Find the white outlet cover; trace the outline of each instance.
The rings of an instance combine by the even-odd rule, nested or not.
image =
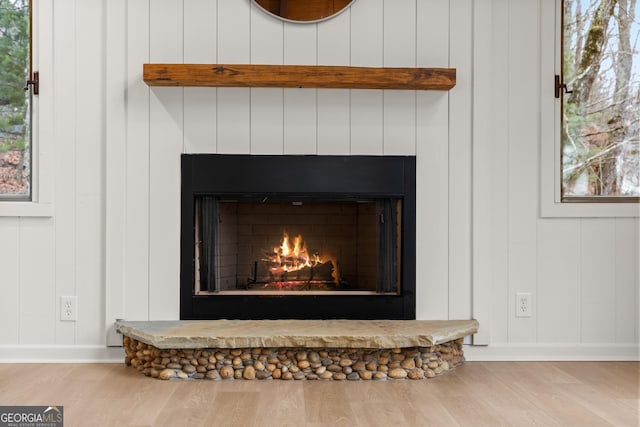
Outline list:
[[[77,296],[61,296],[60,299],[60,321],[77,321]]]
[[[516,317],[532,317],[532,293],[516,293]]]

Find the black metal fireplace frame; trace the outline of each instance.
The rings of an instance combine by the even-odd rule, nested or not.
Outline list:
[[[254,155],[182,154],[180,313],[182,320],[202,319],[415,319],[416,263],[416,156],[360,156]],[[364,199],[390,197],[403,199],[402,228],[401,292],[397,295],[231,295],[227,294],[199,295],[194,294],[195,273],[194,264],[194,197],[206,195],[215,196],[245,195],[249,198],[262,197],[291,197],[302,200],[320,197],[326,199]],[[286,171],[286,176],[302,178],[283,180],[275,171]]]

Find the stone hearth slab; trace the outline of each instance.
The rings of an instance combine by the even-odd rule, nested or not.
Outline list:
[[[181,321],[116,321],[116,329],[124,335],[160,349],[188,349],[209,348],[230,349],[256,347],[350,348],[383,349],[417,347],[429,347],[459,339],[477,332],[479,323],[475,320],[457,320],[437,321],[415,320],[185,320]]]

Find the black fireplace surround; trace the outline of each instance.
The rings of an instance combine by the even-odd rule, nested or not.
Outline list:
[[[416,267],[416,156],[343,156],[182,154],[180,312],[182,320],[204,319],[415,319]],[[254,294],[250,292],[234,294],[217,293],[199,294],[195,290],[196,276],[195,260],[196,198],[208,197],[240,200],[276,198],[280,200],[310,201],[321,199],[353,201],[389,198],[401,201],[400,254],[398,279],[401,284],[399,292],[374,295],[353,293],[342,295],[335,293],[325,295],[317,293],[289,295],[285,293],[274,295]],[[295,179],[282,179],[282,171]]]

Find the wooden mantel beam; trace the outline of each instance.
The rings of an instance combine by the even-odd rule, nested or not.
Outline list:
[[[237,64],[143,64],[143,78],[147,85],[152,86],[226,87],[269,87],[292,88],[336,88],[369,89],[423,90],[449,90],[456,85],[456,69],[444,68],[402,68],[380,67],[322,66]]]

